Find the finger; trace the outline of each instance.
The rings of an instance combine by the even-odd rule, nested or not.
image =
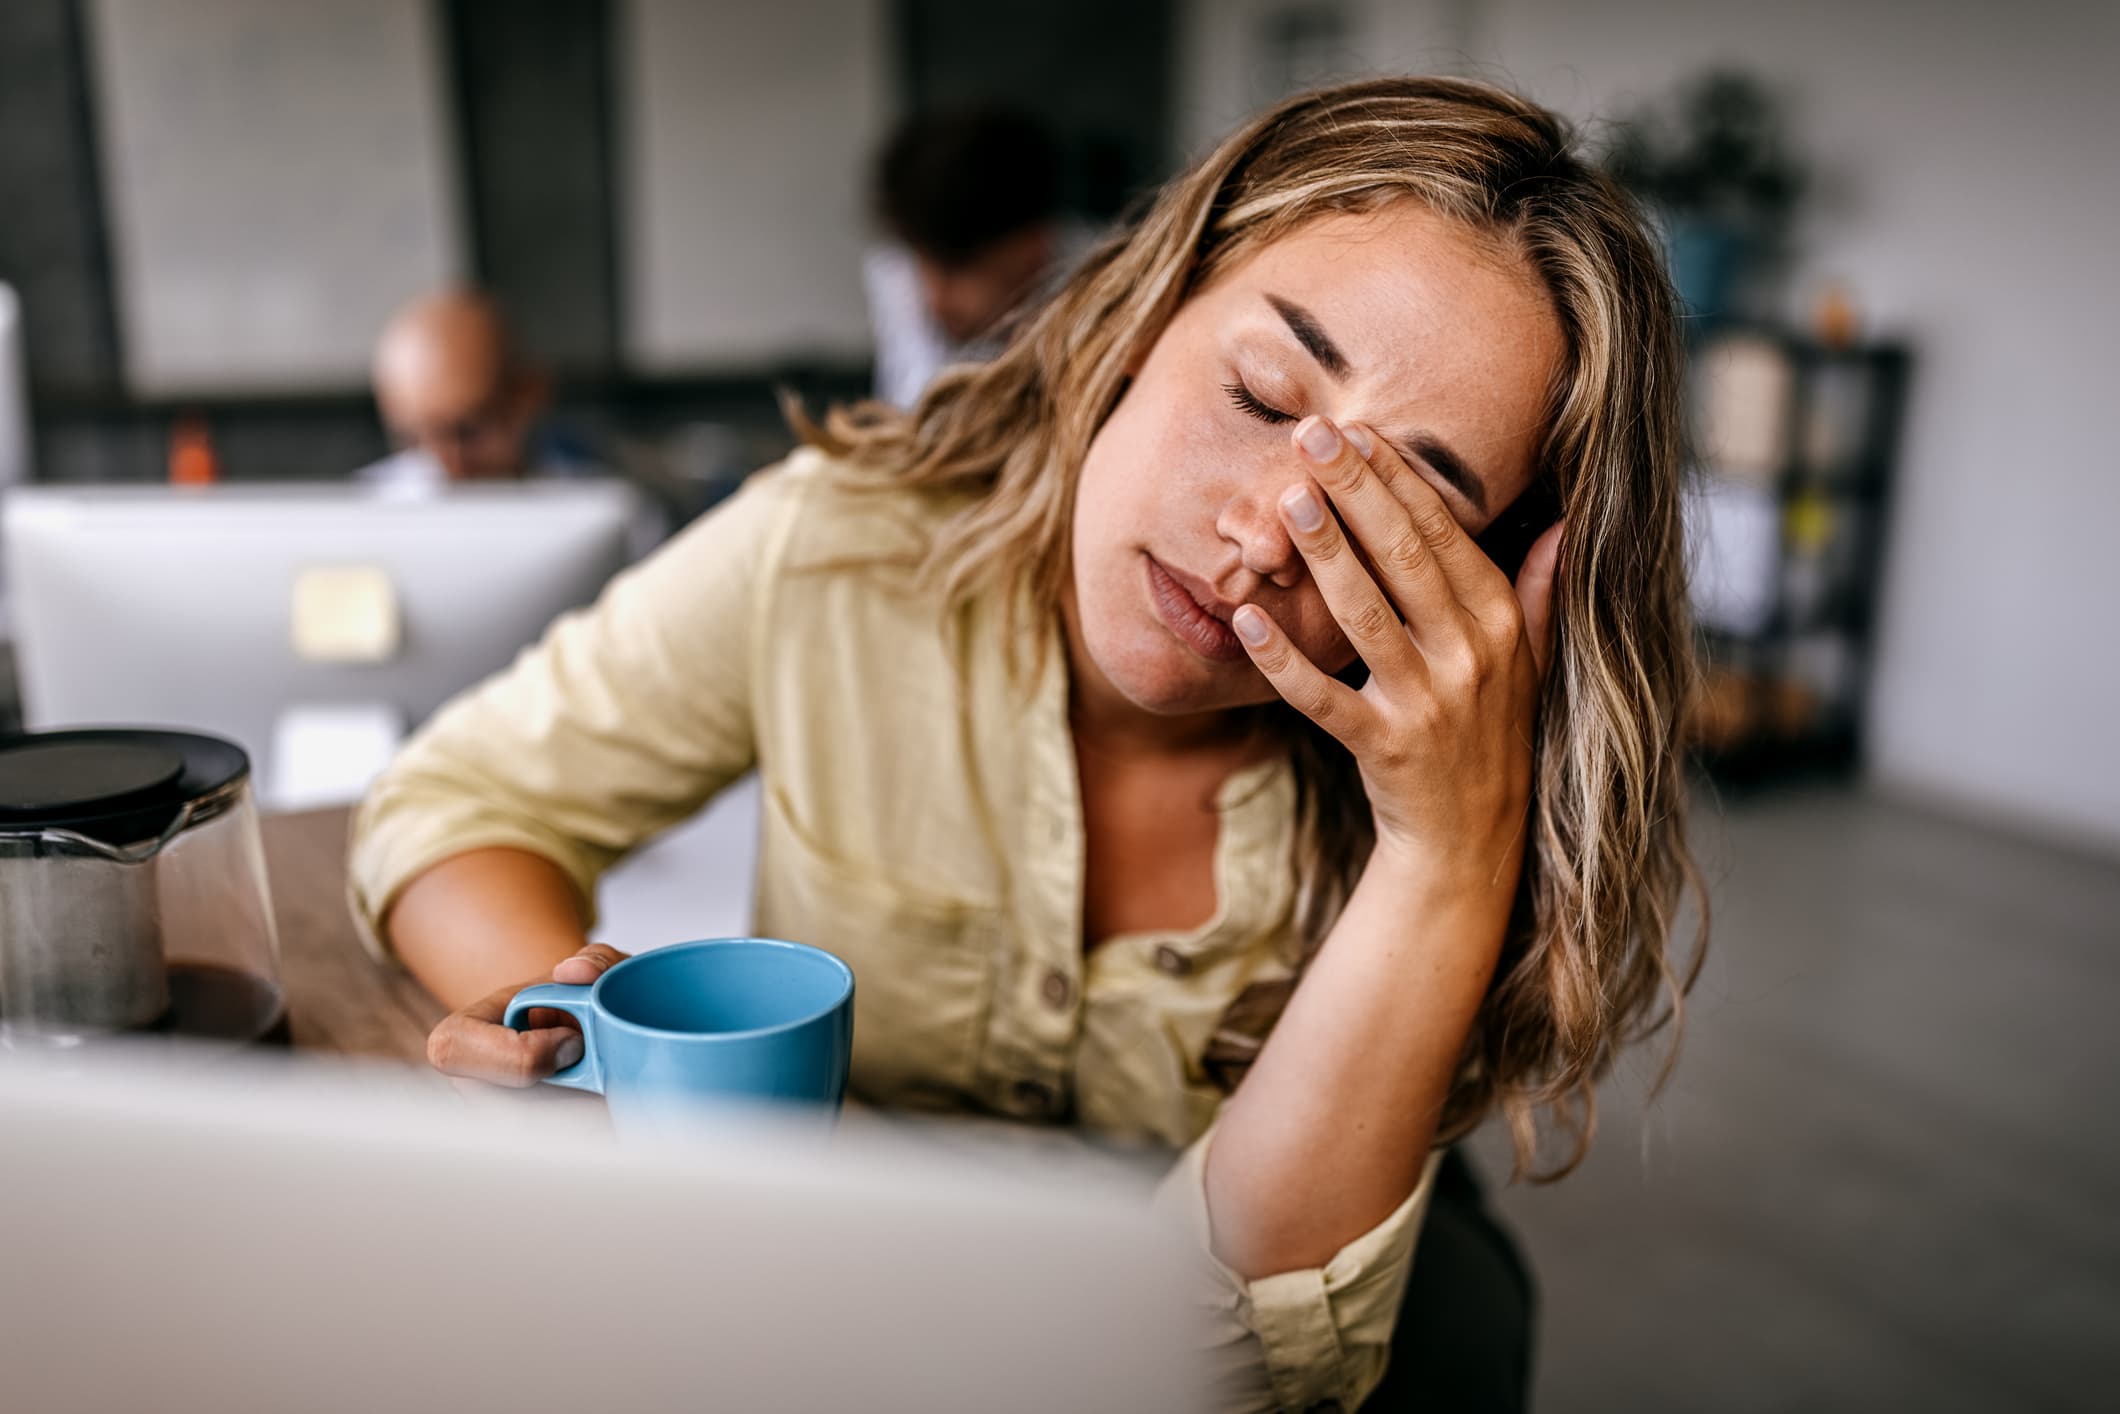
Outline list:
[[[575,985],[591,985],[612,966],[629,956],[605,944],[589,944],[556,965],[551,976],[554,982]]]
[[[518,984],[500,989],[460,1009],[456,1015],[476,1021],[499,1024],[509,1003],[524,984]]]
[[[1360,559],[1339,522],[1326,513],[1322,497],[1308,478],[1282,495],[1279,510],[1332,615],[1352,645],[1382,685],[1387,687],[1409,675],[1426,676],[1426,666],[1397,610]]]
[[[456,1015],[481,1023],[500,1024],[508,1005],[525,984],[517,984],[497,991],[461,1009]],[[527,1010],[524,1018],[532,1030],[560,1026],[579,1030],[578,1023],[570,1013],[561,1010],[540,1007]]]
[[[1465,611],[1438,558],[1411,513],[1358,452],[1329,420],[1315,415],[1304,419],[1293,432],[1293,441],[1355,540],[1375,565],[1379,582],[1406,622],[1416,642],[1428,646],[1452,636],[1460,638]]]
[[[578,1061],[584,1052],[582,1036],[568,1027],[542,1027],[521,1032],[500,1023],[499,1017],[519,987],[507,987],[444,1019],[429,1036],[428,1061],[443,1073],[514,1087],[529,1086]]]
[[[580,1030],[579,1022],[571,1013],[553,1008],[533,1007],[524,1013],[523,1019],[529,1029],[541,1029],[555,1027],[563,1027]]]
[[[1552,651],[1551,600],[1558,567],[1560,544],[1565,522],[1556,522],[1533,543],[1518,574],[1515,589],[1522,610],[1524,630],[1541,677],[1546,671]]]
[[[1508,581],[1459,522],[1441,492],[1373,429],[1357,424],[1342,429],[1343,436],[1368,464],[1375,476],[1408,512],[1462,605],[1485,620],[1485,611],[1507,601]]]
[[[1352,750],[1374,713],[1358,692],[1322,672],[1298,649],[1266,612],[1252,604],[1241,605],[1232,617],[1232,627],[1258,669],[1285,701]]]

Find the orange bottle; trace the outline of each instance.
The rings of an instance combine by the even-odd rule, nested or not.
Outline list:
[[[172,425],[169,444],[169,481],[176,485],[208,485],[220,480],[219,462],[205,418],[197,414],[186,414]]]

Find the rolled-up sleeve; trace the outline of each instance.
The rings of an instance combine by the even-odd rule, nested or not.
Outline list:
[[[398,894],[415,877],[448,857],[482,847],[515,847],[549,858],[592,900],[599,874],[644,839],[692,814],[755,762],[752,702],[758,585],[790,523],[797,494],[786,472],[765,472],[647,561],[616,578],[593,606],[562,618],[511,666],[444,707],[409,743],[369,792],[354,816],[348,891],[364,939],[380,954],[382,921]]]
[[[1204,1176],[1207,1153],[1215,1135],[1212,1128],[1186,1150],[1158,1188],[1157,1207],[1186,1230],[1198,1263],[1193,1284],[1206,1334],[1209,1371],[1217,1410],[1355,1410],[1382,1379],[1418,1236],[1441,1156],[1432,1153],[1414,1190],[1387,1218],[1340,1249],[1322,1267],[1281,1273],[1248,1282],[1213,1256]]]

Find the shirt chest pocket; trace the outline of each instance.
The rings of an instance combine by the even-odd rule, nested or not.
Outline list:
[[[1002,917],[1000,909],[948,897],[828,847],[804,826],[779,791],[767,789],[761,842],[758,919],[762,933],[824,948],[844,960],[855,973],[855,1027],[850,1090],[865,1102],[909,1106],[952,1106],[964,1103],[971,1093],[989,1010]]]

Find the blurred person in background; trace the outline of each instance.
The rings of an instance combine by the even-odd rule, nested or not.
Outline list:
[[[357,471],[359,481],[396,488],[427,488],[449,483],[510,480],[531,476],[596,475],[594,463],[560,437],[549,424],[550,379],[523,354],[498,303],[475,289],[451,289],[414,299],[391,318],[378,341],[372,367],[373,388],[382,422],[398,451]]]
[[[1078,231],[1060,217],[1058,152],[1051,136],[1034,118],[1005,108],[983,107],[916,115],[897,130],[878,156],[872,196],[877,219],[892,243],[869,252],[863,275],[877,343],[875,397],[897,406],[910,408],[944,365],[989,359],[1000,349],[999,327],[1007,314],[1043,290],[1083,243]]]
[[[525,1086],[581,1059],[581,1036],[534,1013],[523,1033],[499,1023],[525,980],[591,983],[622,955],[584,936],[599,873],[755,767],[763,779],[756,929],[837,952],[858,974],[850,1094],[870,1104],[970,1110],[1170,1146],[1161,1196],[1191,1235],[1220,1408],[1519,1410],[1529,1392],[1529,1283],[1450,1145],[1493,1115],[1507,1122],[1520,1168],[1565,1173],[1591,1141],[1596,1085],[1625,1046],[1675,1016],[1688,975],[1672,935],[1693,870],[1680,733],[1695,674],[1681,550],[1677,315],[1654,235],[1549,110],[1464,79],[1376,79],[1289,99],[1239,128],[1081,266],[990,363],[947,369],[912,413],[866,406],[796,423],[806,442],[509,668],[440,712],[373,789],[355,819],[351,874],[360,924],[450,1006],[429,1053],[449,1073]]]

